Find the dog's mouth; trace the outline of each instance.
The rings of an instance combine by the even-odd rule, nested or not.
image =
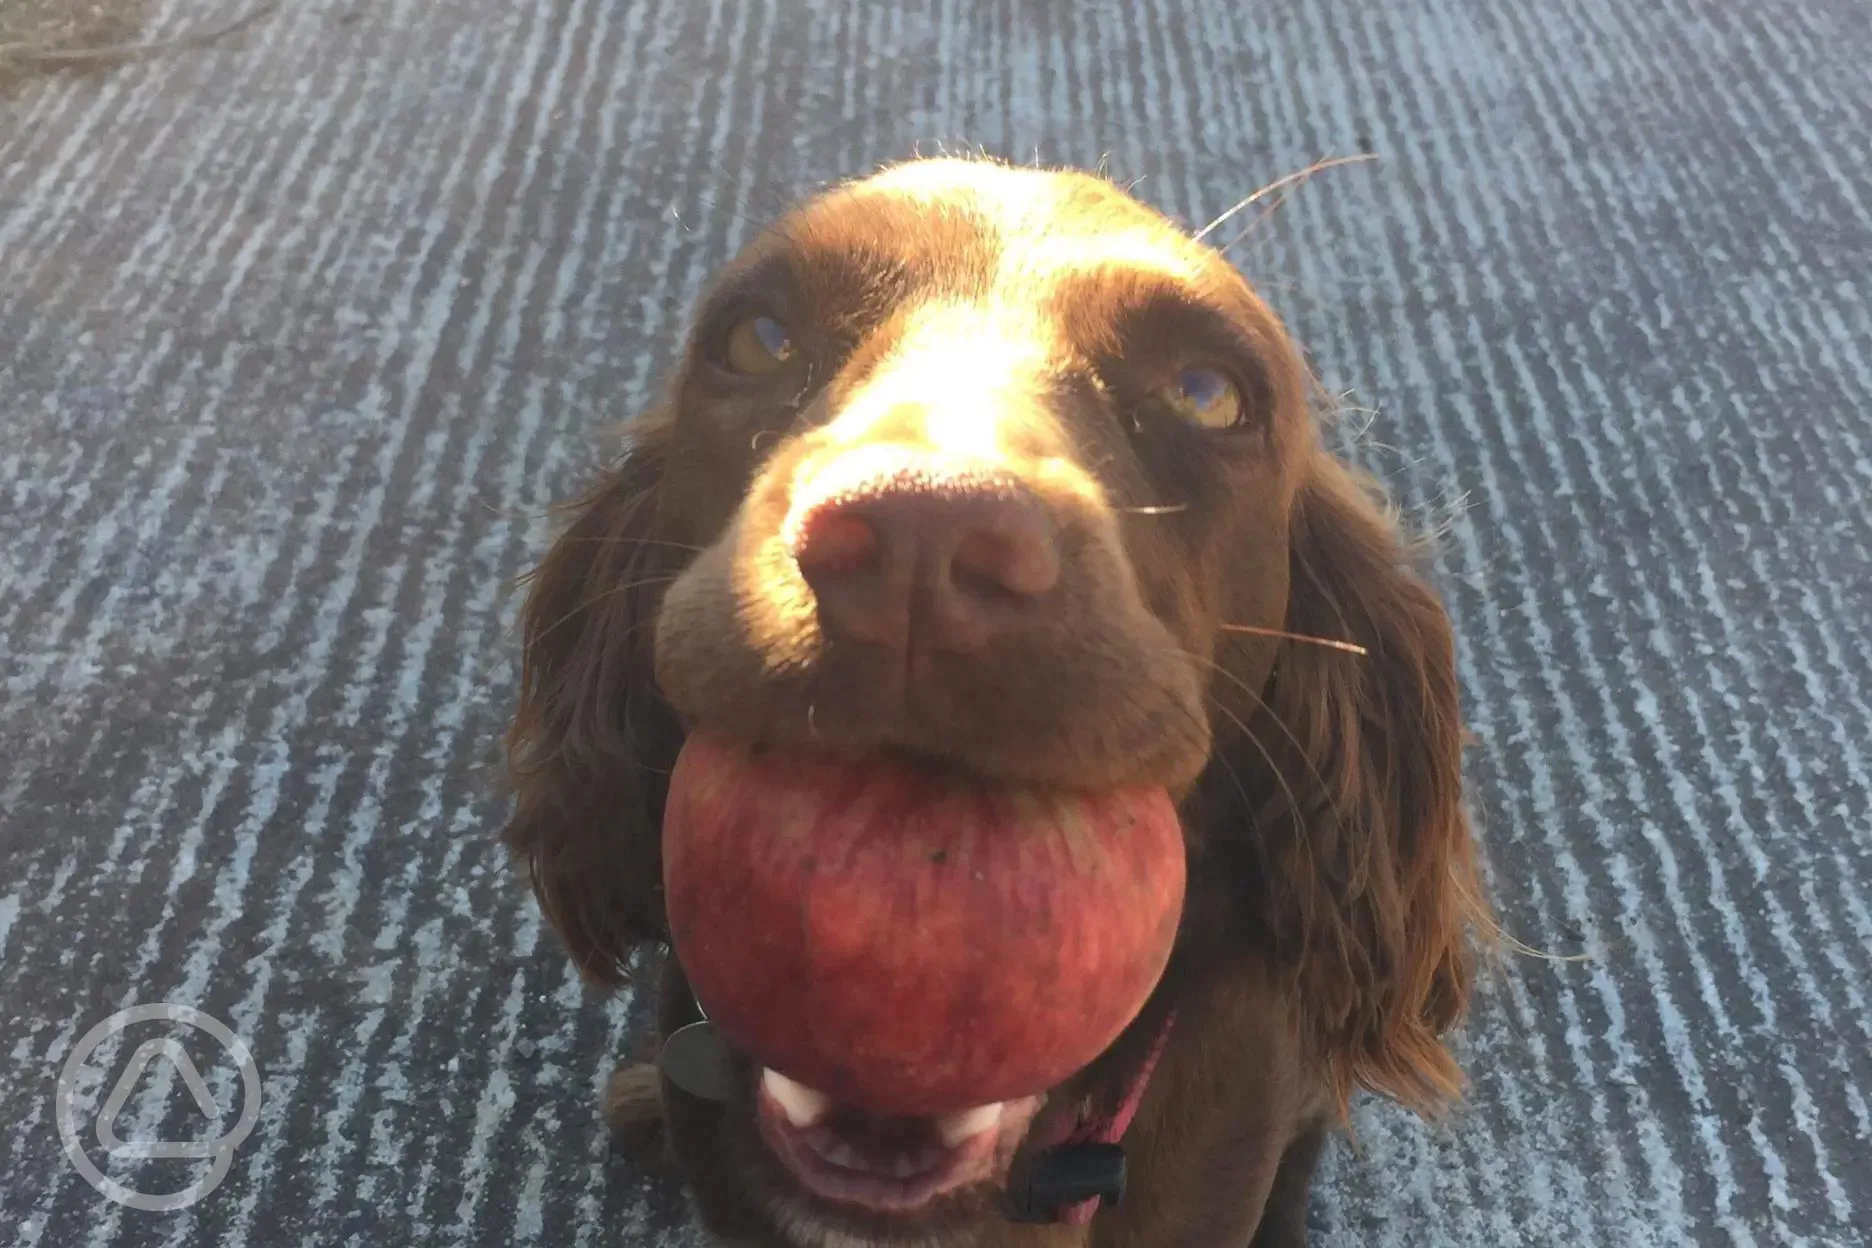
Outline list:
[[[915,1212],[940,1198],[975,1186],[1001,1183],[1044,1098],[1034,1096],[930,1117],[881,1114],[842,1104],[771,1069],[763,1069],[757,1094],[757,1117],[761,1135],[788,1173],[808,1192],[824,1200],[889,1215]]]

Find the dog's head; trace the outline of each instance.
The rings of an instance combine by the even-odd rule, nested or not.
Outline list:
[[[712,284],[664,406],[629,426],[627,454],[583,499],[534,578],[525,617],[523,692],[510,747],[518,801],[505,837],[527,860],[542,907],[589,979],[614,984],[637,946],[665,939],[658,835],[667,775],[686,732],[698,726],[767,743],[918,755],[988,776],[1057,785],[1163,784],[1179,797],[1194,866],[1178,960],[1198,963],[1222,942],[1261,950],[1303,1026],[1311,1071],[1340,1103],[1361,1085],[1427,1108],[1454,1092],[1459,1076],[1441,1038],[1467,996],[1463,927],[1475,904],[1470,844],[1461,805],[1459,718],[1448,623],[1433,593],[1413,574],[1382,504],[1320,445],[1306,369],[1275,316],[1225,260],[1119,189],[1090,175],[945,160],[905,164],[816,198],[758,237]],[[1010,1113],[992,1161],[908,1209],[827,1183],[747,1139],[756,1181],[785,1216],[882,1233],[976,1210],[969,1187],[992,1187],[1021,1128]]]

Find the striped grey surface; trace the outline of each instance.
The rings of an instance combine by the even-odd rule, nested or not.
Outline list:
[[[689,1244],[680,1198],[607,1161],[592,1096],[640,1008],[583,994],[494,848],[493,751],[513,685],[512,578],[548,540],[542,510],[592,471],[607,425],[644,401],[703,276],[792,194],[940,143],[1108,168],[1193,225],[1315,158],[1371,151],[1379,161],[1321,175],[1234,247],[1353,409],[1342,434],[1416,512],[1447,524],[1442,561],[1477,739],[1470,766],[1499,902],[1515,936],[1579,962],[1514,958],[1487,991],[1465,1045],[1476,1088],[1465,1112],[1438,1129],[1366,1104],[1315,1195],[1325,1245],[1872,1244],[1871,492],[1872,9],[1861,0],[1302,0],[1276,2],[853,0],[303,0],[231,43],[0,100],[0,657],[0,1234],[20,1245]],[[55,1077],[83,1033],[121,1007],[155,1000],[199,1006],[247,1039],[264,1076],[261,1115],[222,1186],[182,1213],[144,1213],[105,1202],[67,1164],[54,1119]],[[123,1107],[123,1137],[191,1136],[202,1124],[167,1065]],[[166,0],[152,36],[233,17],[232,0]],[[110,1163],[108,1174],[162,1192],[198,1177],[181,1162]],[[131,1033],[99,1051],[76,1105],[94,1115]],[[196,1053],[220,1103],[239,1099],[231,1065]]]

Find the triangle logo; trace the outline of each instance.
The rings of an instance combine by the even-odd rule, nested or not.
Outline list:
[[[133,1053],[96,1119],[98,1141],[113,1157],[141,1159],[207,1158],[216,1151],[216,1140],[160,1141],[122,1141],[114,1125],[149,1068],[160,1059],[167,1061],[209,1124],[218,1124],[223,1114],[203,1077],[182,1045],[173,1036],[148,1040]]]

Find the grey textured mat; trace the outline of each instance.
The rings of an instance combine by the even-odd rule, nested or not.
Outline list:
[[[1316,158],[1372,150],[1380,161],[1322,174],[1234,248],[1361,415],[1346,433],[1415,511],[1449,522],[1442,572],[1459,627],[1477,744],[1470,764],[1505,918],[1524,941],[1590,961],[1519,960],[1483,1000],[1467,1045],[1474,1103],[1445,1129],[1363,1105],[1358,1150],[1337,1149],[1315,1200],[1324,1245],[1872,1244],[1872,555],[1872,156],[1872,7],[1859,0],[1145,0],[1135,3],[800,0],[303,0],[228,43],[0,100],[0,655],[0,1235],[23,1245],[686,1244],[680,1201],[607,1162],[593,1091],[633,1028],[632,1003],[585,997],[494,848],[489,773],[512,682],[511,579],[546,542],[542,507],[585,479],[607,423],[643,401],[702,276],[791,194],[943,140],[1051,162],[1098,162],[1193,224]],[[262,1070],[261,1114],[221,1187],[180,1214],[108,1204],[67,1163],[53,1118],[56,1073],[83,1033],[125,1004],[194,1004],[244,1036]],[[141,1138],[191,1135],[197,1110],[164,1065],[123,1110]],[[234,16],[232,4],[167,0],[153,35]],[[175,1191],[200,1162],[110,1166],[148,1191]],[[219,1102],[239,1100],[231,1065],[196,1054]],[[93,1114],[109,1090],[94,1077],[77,1103]]]

